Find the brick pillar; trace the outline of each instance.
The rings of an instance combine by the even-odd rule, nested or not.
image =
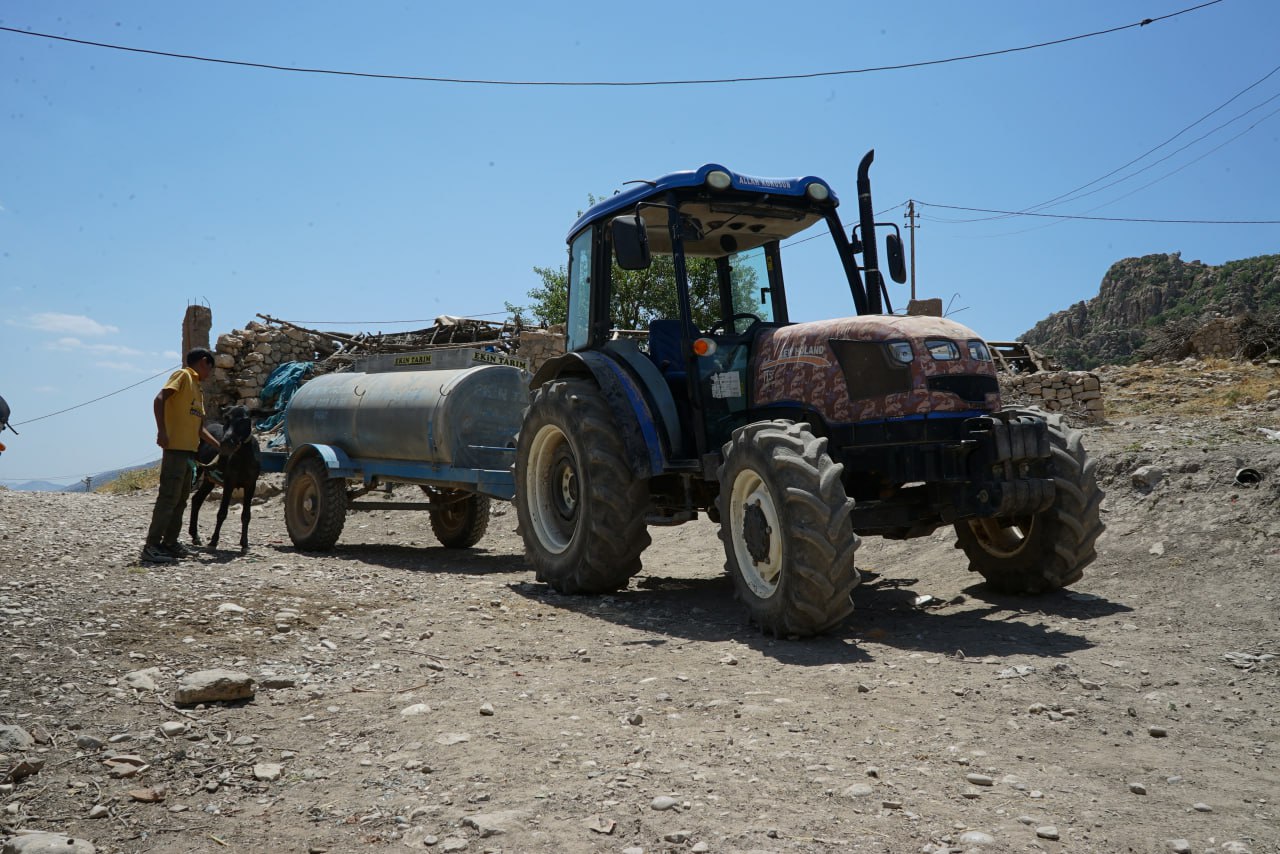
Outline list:
[[[189,305],[183,321],[181,354],[184,359],[187,352],[198,347],[210,349],[210,334],[212,322],[212,313],[210,307],[202,305]]]

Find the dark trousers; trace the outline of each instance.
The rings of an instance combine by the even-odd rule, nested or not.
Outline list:
[[[192,487],[196,454],[191,451],[165,450],[162,457],[159,488],[146,540],[148,545],[171,544],[177,542],[182,527],[186,505]]]

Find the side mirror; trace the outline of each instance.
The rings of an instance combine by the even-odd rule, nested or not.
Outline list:
[[[907,274],[902,240],[899,234],[893,233],[886,236],[886,249],[888,266],[891,280],[900,284],[907,282]]]
[[[645,224],[639,215],[614,217],[611,224],[613,244],[618,266],[625,270],[637,270],[649,268],[651,259]]]

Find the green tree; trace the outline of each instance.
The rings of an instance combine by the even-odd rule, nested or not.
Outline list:
[[[611,320],[615,329],[642,329],[654,318],[677,318],[679,314],[673,259],[670,255],[654,255],[651,266],[642,270],[623,270],[614,263],[612,270]],[[555,267],[533,267],[542,283],[528,292],[531,303],[527,310],[543,325],[564,323],[568,315],[568,283],[567,266]],[[720,318],[718,278],[714,259],[698,257],[686,258],[692,317],[700,328],[706,329]],[[755,271],[746,266],[735,270],[735,304],[751,306],[756,284]],[[512,314],[523,313],[524,307],[507,305]]]

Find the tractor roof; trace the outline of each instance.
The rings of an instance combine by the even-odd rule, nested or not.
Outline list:
[[[831,204],[838,204],[836,194],[824,180],[811,176],[800,178],[762,178],[734,172],[718,164],[706,164],[696,170],[673,172],[654,180],[645,180],[596,203],[575,222],[568,234],[569,241],[583,228],[598,220],[633,210],[636,203],[647,200],[660,200],[668,190],[704,186],[708,175],[714,171],[724,172],[730,176],[730,190],[772,196],[805,197],[808,187],[815,183],[826,188]]]

